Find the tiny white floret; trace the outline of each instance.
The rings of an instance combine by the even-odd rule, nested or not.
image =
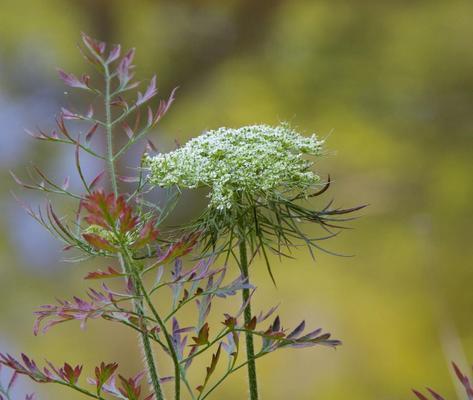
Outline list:
[[[253,199],[266,200],[274,200],[283,193],[292,192],[306,192],[321,180],[311,169],[313,163],[303,155],[320,156],[324,142],[314,135],[307,137],[302,136],[287,124],[282,124],[278,126],[260,125],[245,126],[237,129],[223,127],[209,131],[191,140],[181,147],[171,152],[152,156],[146,156],[145,166],[149,171],[148,179],[151,184],[162,187],[178,186],[184,188],[209,187],[210,207],[220,210],[232,208],[241,196],[247,196]]]

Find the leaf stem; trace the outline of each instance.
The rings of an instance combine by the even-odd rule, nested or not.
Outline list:
[[[64,382],[59,381],[55,380],[53,382],[58,384],[64,386],[71,388],[87,396],[100,400],[105,400],[104,398],[78,386]]]
[[[263,356],[268,353],[261,352],[251,358],[252,359],[248,358],[248,360],[238,365],[238,366],[228,370],[207,392],[204,396],[199,399],[203,400],[207,398],[219,385],[223,383],[223,382],[227,377],[245,366],[255,362],[255,360]]]
[[[180,361],[181,364],[184,364],[193,358],[201,354],[206,351],[226,336],[231,330],[224,328],[216,337],[203,348],[202,348],[194,353],[185,358]]]

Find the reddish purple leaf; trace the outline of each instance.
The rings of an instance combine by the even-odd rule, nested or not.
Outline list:
[[[98,126],[98,123],[93,124],[86,134],[85,137],[86,142],[90,142],[90,141],[97,130]]]
[[[429,400],[428,398],[421,393],[415,390],[412,390],[414,394],[419,400]]]
[[[84,279],[89,280],[94,279],[92,280],[100,279],[104,279],[117,277],[124,276],[120,271],[118,271],[112,267],[108,267],[107,271],[98,270],[87,274]]]
[[[103,170],[93,179],[89,186],[90,191],[91,190],[94,190],[98,183],[102,180],[104,176],[106,171],[104,170]]]
[[[88,82],[89,84],[89,78],[86,74],[80,79],[78,79],[75,75],[71,73],[67,73],[61,69],[58,69],[59,75],[65,84],[71,87],[76,88],[89,89]]]
[[[95,234],[85,234],[85,232],[82,236],[91,246],[99,250],[103,250],[114,253],[118,250],[109,242],[105,239]]]
[[[427,389],[432,396],[435,400],[445,400],[444,397],[441,396],[437,393],[431,389],[429,388],[427,388]]]
[[[132,139],[133,135],[134,137],[134,133],[133,131],[129,125],[128,123],[124,122],[122,125],[122,127],[126,134],[129,139]]]
[[[77,114],[63,107],[61,109],[61,116],[63,119],[70,120],[76,120],[80,119],[80,115]]]
[[[110,52],[106,62],[109,63],[111,63],[119,58],[121,51],[121,45],[117,44],[119,45],[115,45]]]
[[[157,94],[156,80],[156,76],[153,76],[144,94],[142,95],[139,91],[138,94],[138,98],[136,104],[136,105],[140,105],[148,101]]]

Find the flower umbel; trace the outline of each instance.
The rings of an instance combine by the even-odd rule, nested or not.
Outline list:
[[[233,129],[224,127],[205,133],[172,152],[151,157],[146,155],[144,165],[149,170],[148,181],[153,185],[164,187],[176,186],[191,189],[201,187],[209,187],[209,207],[189,229],[202,232],[204,246],[202,252],[227,252],[227,258],[233,255],[244,278],[249,282],[249,271],[248,248],[251,255],[259,252],[263,254],[271,280],[275,283],[267,253],[268,249],[281,256],[288,256],[282,249],[290,250],[302,240],[312,253],[312,248],[322,249],[316,242],[336,235],[329,228],[339,228],[333,221],[344,221],[339,216],[360,209],[331,209],[330,204],[318,212],[300,205],[300,201],[321,194],[328,188],[330,181],[320,190],[315,190],[320,183],[320,177],[311,170],[313,163],[307,156],[322,156],[323,141],[314,136],[303,137],[287,124],[277,126],[255,125]],[[249,391],[249,399],[255,400],[259,399],[256,366],[256,355],[252,333],[245,332]],[[299,227],[301,222],[316,222],[329,234],[321,238],[309,238]],[[249,288],[242,291],[245,326],[253,325]],[[275,322],[273,331],[279,331],[279,322]],[[239,257],[234,250],[237,245],[239,249]]]
[[[322,150],[323,140],[319,140],[315,135],[308,137],[303,137],[287,124],[277,126],[261,125],[246,126],[235,129],[223,127],[206,133],[189,141],[186,145],[172,152],[147,158],[147,165],[150,171],[149,179],[152,184],[164,187],[176,185],[185,188],[210,187],[210,202],[209,206],[220,210],[233,208],[238,201],[238,196],[245,195],[262,199],[276,199],[280,194],[297,190],[304,192],[320,182],[320,178],[309,169],[313,163],[302,156],[307,155],[319,156]]]

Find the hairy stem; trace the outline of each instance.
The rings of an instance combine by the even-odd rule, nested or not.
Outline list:
[[[150,339],[146,331],[145,321],[144,307],[142,298],[140,298],[143,294],[141,289],[140,282],[136,280],[136,275],[132,270],[133,266],[129,266],[127,262],[124,259],[122,255],[120,255],[120,261],[124,271],[131,276],[133,287],[135,294],[138,298],[133,300],[135,312],[139,315],[140,323],[144,326],[140,326],[140,334],[146,361],[148,368],[148,372],[153,388],[157,400],[164,400],[164,396],[160,384],[155,361],[152,350]]]
[[[140,334],[148,370],[156,400],[164,400],[164,396],[159,382],[159,378],[149,336],[146,332],[145,319],[145,315],[143,305],[143,301],[139,299],[140,295],[139,283],[132,279],[133,286],[135,291],[134,295],[138,297],[134,302],[135,312],[138,314],[142,330]],[[104,103],[106,118],[105,124],[107,141],[107,167],[112,188],[114,194],[118,197],[118,189],[113,147],[113,126],[111,110],[111,78],[108,66],[105,62],[104,66],[105,82],[105,88]],[[119,258],[123,271],[133,278],[133,265],[129,265],[125,260],[123,254],[119,253]]]
[[[256,369],[255,355],[253,337],[251,332],[245,332],[246,348],[248,364],[247,365],[250,400],[258,400],[257,376]],[[241,272],[249,284],[248,260],[244,226],[240,218],[239,227],[240,233],[239,244],[239,257]],[[249,324],[252,318],[251,305],[248,301],[250,294],[249,287],[242,290],[243,304],[247,304],[244,310],[244,317],[245,325]]]
[[[116,174],[114,158],[113,145],[113,139],[112,130],[113,126],[112,122],[111,105],[111,78],[109,70],[108,65],[105,64],[104,68],[105,72],[105,93],[104,98],[105,104],[106,122],[105,126],[106,130],[107,144],[107,166],[113,191],[116,197],[118,194],[117,179]]]

